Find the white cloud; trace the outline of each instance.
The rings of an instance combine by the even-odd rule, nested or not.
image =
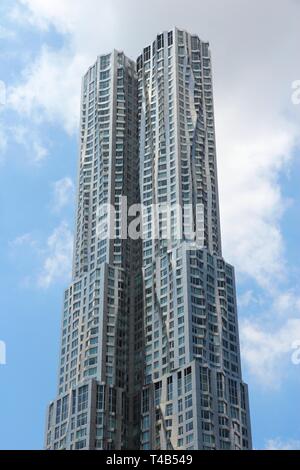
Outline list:
[[[26,233],[17,237],[9,243],[11,248],[26,246],[36,247],[37,246],[37,242],[31,233]]]
[[[281,315],[287,315],[291,316],[292,315],[299,316],[300,312],[300,294],[291,290],[279,293],[275,300],[273,308]]]
[[[258,301],[253,291],[254,290],[248,290],[246,291],[238,297],[238,305],[241,307],[247,307],[251,304],[253,303],[257,303]]]
[[[15,32],[0,25],[0,39],[11,39],[15,38]]]
[[[49,153],[48,149],[44,145],[38,133],[33,127],[21,125],[13,125],[15,126],[3,125],[0,121],[0,162],[5,162],[8,152],[9,145],[13,142],[21,146],[23,151],[20,154],[23,160],[25,156],[27,162],[34,165],[40,165],[45,160]]]
[[[82,5],[79,0],[65,1],[54,0],[50,1],[46,0],[19,0],[19,4],[13,6],[10,13],[10,17],[15,21],[22,24],[26,23],[26,22],[44,31],[48,29],[53,24],[59,32],[64,33],[72,31],[80,19],[80,13],[82,13]],[[22,9],[22,5],[28,7],[28,10]]]
[[[265,449],[266,450],[300,450],[300,440],[292,439],[288,440],[284,440],[280,438],[275,438],[273,439],[269,439],[266,444]]]
[[[6,85],[4,81],[2,80],[0,80],[0,111],[6,104]]]
[[[65,177],[60,180],[56,181],[53,185],[53,199],[51,205],[53,212],[59,212],[68,204],[73,201],[74,191],[74,185],[72,179],[69,177]]]
[[[293,356],[295,349],[300,343],[300,293],[295,290],[281,291],[276,293],[272,292],[269,296],[265,295],[264,297],[258,299],[254,297],[252,291],[247,291],[241,298],[239,305],[243,308],[247,308],[251,303],[255,302],[258,312],[255,316],[248,317],[240,319],[240,327],[241,347],[243,363],[247,368],[248,373],[252,376],[253,380],[265,388],[272,389],[280,388],[286,378],[298,373],[297,365],[293,361]]]
[[[36,163],[38,163],[42,161],[46,158],[48,154],[48,150],[38,141],[34,141],[33,144],[33,161]]]
[[[38,165],[42,163],[49,154],[48,150],[41,141],[40,138],[33,129],[23,125],[18,125],[18,126],[7,128],[7,132],[16,143],[24,147],[26,151],[26,157],[28,161],[32,164]]]
[[[72,251],[73,247],[73,236],[66,223],[62,222],[53,232],[49,237],[47,241],[42,269],[38,277],[37,282],[38,287],[44,288],[48,288],[55,282],[69,279],[71,274]]]
[[[17,237],[9,243],[14,259],[19,259],[21,255],[30,256],[31,268],[31,273],[22,278],[20,285],[27,288],[35,286],[39,288],[46,289],[58,282],[68,282],[71,276],[71,271],[73,244],[73,235],[67,223],[63,221],[51,233],[46,240],[42,240],[37,234],[27,233],[21,235]]]
[[[7,147],[7,138],[4,129],[2,129],[1,124],[0,122],[0,162],[4,159],[4,155]]]
[[[292,363],[292,358],[293,350],[292,346],[294,341],[299,341],[300,337],[300,318],[289,318],[281,324],[273,326],[269,320],[266,324],[263,318],[260,322],[251,320],[242,321],[240,326],[242,339],[241,343],[243,360],[253,378],[266,388],[280,388],[283,381],[291,371],[290,366],[295,367]]]
[[[62,52],[56,52],[44,46],[39,57],[39,58],[23,72],[22,85],[8,88],[8,105],[20,113],[32,118],[36,121],[45,119],[53,123],[58,123],[64,126],[67,131],[72,133],[78,124],[78,117],[80,98],[81,72],[83,59],[79,56],[73,56],[67,50]]]
[[[288,201],[284,201],[279,183],[279,174],[287,168],[295,144],[296,130],[287,131],[288,124],[276,122],[270,116],[268,125],[264,127],[264,132],[260,136],[259,127],[256,123],[251,122],[251,128],[246,134],[245,130],[249,123],[243,121],[244,110],[240,109],[233,118],[229,117],[229,122],[225,126],[226,113],[224,109],[219,120],[219,154],[223,155],[219,157],[220,193],[224,252],[235,265],[239,271],[252,277],[263,287],[270,289],[274,287],[274,282],[280,282],[285,274],[284,243],[280,228],[280,221]],[[229,139],[227,135],[228,131],[237,139]]]
[[[18,4],[12,8],[11,14],[15,20],[24,24],[26,22],[33,26],[45,31],[52,26],[60,33],[65,34],[71,34],[77,37],[72,39],[81,39],[82,46],[85,47],[87,41],[95,47],[99,47],[95,42],[95,38],[91,37],[90,30],[90,26],[96,34],[103,37],[106,35],[111,38],[115,37],[116,33],[113,29],[120,20],[120,15],[126,6],[118,0],[114,3],[108,3],[102,0],[87,0],[85,7],[80,0],[19,0]],[[101,25],[104,31],[104,34],[99,31],[99,13],[101,13]],[[21,6],[28,7],[24,10]],[[88,22],[83,20],[89,20]]]

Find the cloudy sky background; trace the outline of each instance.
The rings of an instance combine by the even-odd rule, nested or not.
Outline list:
[[[55,394],[62,294],[70,275],[74,205],[74,185],[76,180],[79,104],[81,77],[98,55],[118,48],[134,59],[160,32],[176,25],[210,41],[213,61],[219,179],[224,258],[236,266],[239,300],[240,328],[244,377],[249,386],[254,444],[256,448],[300,448],[299,402],[300,366],[292,363],[293,347],[300,339],[300,227],[299,218],[300,196],[300,106],[292,103],[292,83],[300,78],[299,48],[300,40],[300,0],[224,0],[146,1],[128,0],[0,0],[0,78],[6,85],[6,99],[2,96],[0,108],[0,213],[1,217],[0,250],[1,261],[0,338],[7,345],[7,365],[0,368],[0,449],[30,449],[43,447],[45,405]]]

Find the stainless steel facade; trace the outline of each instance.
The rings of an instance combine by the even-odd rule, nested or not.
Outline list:
[[[76,228],[72,285],[65,291],[58,397],[49,405],[46,435],[46,448],[87,449],[250,449],[252,445],[247,385],[242,382],[239,343],[234,269],[222,258],[217,174],[211,62],[209,44],[186,32],[176,29],[159,35],[138,57],[136,65],[119,52],[100,57],[84,78],[82,90],[81,141]],[[143,241],[120,237],[121,218],[130,219],[121,202],[121,196],[127,197],[127,205],[142,203],[141,229]],[[107,211],[101,209],[105,203],[112,204],[116,209],[115,225]],[[167,237],[163,231],[167,223],[169,230]]]

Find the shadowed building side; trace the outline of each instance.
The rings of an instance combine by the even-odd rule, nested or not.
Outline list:
[[[140,418],[138,414],[143,363],[141,338],[143,333],[142,318],[142,297],[139,293],[141,284],[141,242],[120,237],[122,217],[128,218],[126,209],[122,204],[122,198],[126,196],[128,206],[139,202],[137,99],[137,84],[135,64],[122,53],[113,50],[111,54],[100,56],[84,77],[82,86],[81,109],[81,139],[73,268],[73,281],[65,293],[63,312],[58,397],[49,407],[46,435],[46,449],[121,449],[138,447]],[[114,206],[114,215],[107,209],[108,205]]]

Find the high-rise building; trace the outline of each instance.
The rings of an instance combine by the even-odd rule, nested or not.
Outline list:
[[[136,64],[117,51],[100,57],[83,79],[81,109],[81,142],[72,284],[65,292],[63,313],[58,396],[49,406],[46,428],[46,449],[53,449],[250,449],[252,445],[247,385],[242,381],[239,342],[234,269],[222,258],[217,175],[211,62],[209,43],[176,28],[158,35],[151,45],[144,49]],[[127,228],[134,219],[134,212],[127,209],[141,203],[141,218],[135,224],[142,237],[128,236]]]

